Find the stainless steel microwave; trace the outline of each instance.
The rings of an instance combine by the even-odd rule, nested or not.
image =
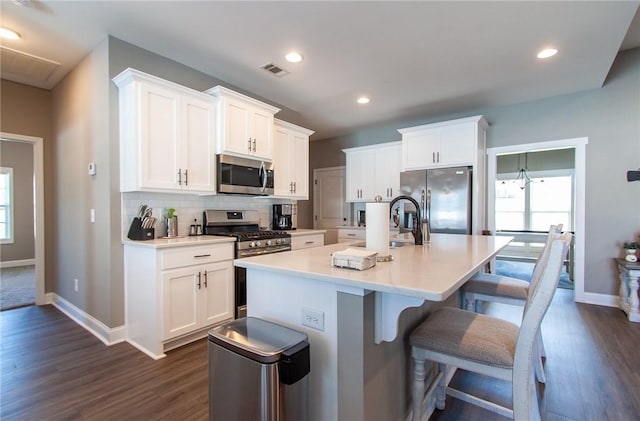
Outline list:
[[[217,155],[217,193],[223,193],[253,195],[273,195],[274,191],[274,182],[273,163],[247,158],[243,158],[227,155]]]

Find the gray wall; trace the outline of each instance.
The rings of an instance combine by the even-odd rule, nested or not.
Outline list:
[[[13,168],[13,176],[14,190],[13,194],[14,206],[13,218],[14,226],[14,242],[10,244],[0,244],[0,260],[4,262],[33,259],[35,258],[34,236],[34,220],[33,183],[34,177],[33,144],[9,141],[1,141],[0,146],[0,166]]]
[[[619,53],[603,88],[501,107],[464,110],[454,115],[425,116],[420,119],[406,119],[360,130],[350,135],[312,142],[310,148],[310,173],[316,168],[344,165],[345,159],[342,148],[400,140],[400,136],[395,129],[480,114],[484,115],[491,125],[487,133],[487,147],[497,147],[583,137],[588,137],[589,141],[586,151],[586,242],[585,292],[617,295],[618,283],[611,258],[621,256],[621,243],[635,239],[640,233],[640,182],[630,183],[626,181],[626,171],[640,167],[640,48]],[[312,226],[312,200],[299,207],[301,227]]]
[[[45,204],[53,202],[52,152],[53,148],[52,114],[51,91],[45,90],[2,79],[0,83],[0,107],[1,111],[0,126],[0,131],[15,134],[38,137],[43,138],[44,162],[44,174]],[[51,227],[53,223],[51,208],[45,206],[45,265],[47,272],[45,276],[45,291],[50,291],[52,287],[50,280],[51,268],[54,258],[50,250],[54,249],[54,245]]]
[[[178,63],[112,37],[104,39],[52,92],[54,148],[45,158],[53,162],[53,182],[49,189],[51,199],[45,200],[52,216],[47,223],[51,231],[52,244],[47,243],[47,253],[53,263],[47,270],[49,282],[47,292],[52,291],[111,328],[124,324],[124,299],[121,195],[119,191],[119,150],[118,91],[111,79],[129,66],[197,90],[205,90],[220,83],[255,97],[250,93]],[[298,113],[276,104],[272,104],[282,109],[278,117],[298,124]],[[90,161],[97,164],[97,175],[92,177],[87,174],[87,165]],[[96,224],[89,223],[90,208],[96,210]],[[79,280],[79,292],[73,291],[74,278]],[[271,202],[261,202],[268,206]]]

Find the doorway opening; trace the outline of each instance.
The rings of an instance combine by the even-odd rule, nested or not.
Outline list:
[[[33,235],[33,258],[12,260],[13,261],[2,262],[3,280],[4,284],[6,273],[8,285],[9,276],[18,278],[18,285],[22,284],[26,276],[33,280],[31,286],[35,288],[35,304],[41,305],[46,303],[44,280],[44,178],[43,151],[43,138],[0,132],[0,141],[4,145],[30,145],[33,170],[30,180],[32,187],[32,198],[26,197],[28,205],[22,205],[20,209],[16,208],[15,213],[22,212],[33,215],[32,224],[32,230],[29,235]],[[32,266],[32,268],[27,267],[23,270],[19,267]]]
[[[488,207],[488,228],[497,234],[515,236],[514,240],[496,265],[497,270],[523,272],[522,262],[530,264],[525,270],[531,270],[551,224],[563,223],[563,231],[574,231],[574,244],[565,265],[566,272],[562,286],[567,288],[574,287],[575,301],[584,302],[584,267],[585,161],[586,137],[556,141],[517,145],[488,149],[487,175]]]
[[[335,167],[314,169],[313,174],[313,213],[314,217],[313,224],[314,229],[326,229],[325,244],[333,244],[338,242],[338,237],[337,228],[347,224],[349,212],[345,192],[345,166]]]

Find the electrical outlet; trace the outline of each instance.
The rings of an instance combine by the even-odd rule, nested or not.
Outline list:
[[[317,330],[324,331],[324,312],[308,308],[302,308],[301,315],[301,322],[303,326],[306,326]]]
[[[79,283],[78,279],[74,279],[74,291],[77,292],[78,292],[79,288]]]

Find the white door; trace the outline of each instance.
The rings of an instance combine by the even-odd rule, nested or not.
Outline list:
[[[202,322],[201,326],[208,326],[225,320],[232,319],[234,315],[234,293],[233,288],[234,270],[232,261],[226,261],[207,265],[203,267],[201,280],[203,288],[201,294],[203,302],[201,306],[200,322]]]
[[[348,210],[349,206],[346,202],[345,197],[345,167],[334,167],[314,170],[314,183],[313,187],[314,209],[314,228],[327,230],[325,237],[325,244],[331,244],[337,242],[337,227],[348,224]]]
[[[192,331],[198,328],[197,302],[199,293],[198,284],[201,280],[201,276],[200,268],[188,267],[162,272],[162,300],[163,306],[162,310],[163,318],[163,341]]]

